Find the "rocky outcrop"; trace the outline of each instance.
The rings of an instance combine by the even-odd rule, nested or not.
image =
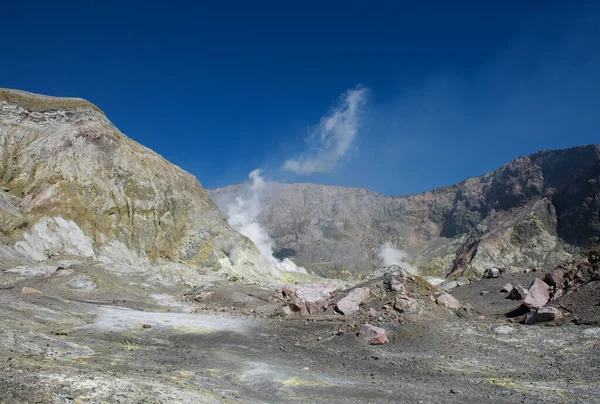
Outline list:
[[[385,196],[368,190],[310,184],[275,184],[265,199],[265,207],[259,219],[276,243],[276,253],[281,257],[289,257],[315,273],[331,277],[354,274],[367,274],[380,265],[377,254],[382,243],[389,242],[411,254],[411,261],[424,275],[480,276],[486,269],[520,267],[551,268],[569,256],[573,249],[591,246],[600,239],[600,145],[590,145],[565,150],[545,151],[518,158],[498,169],[482,176],[468,179],[456,185],[437,189],[417,195]],[[211,191],[214,198],[239,192],[238,185]]]
[[[264,261],[251,242],[232,229],[196,178],[121,133],[96,106],[84,100],[41,96],[20,91],[0,89],[0,241],[3,245],[0,266],[8,267],[16,261],[45,259],[55,255],[76,255],[107,262],[123,262],[131,264],[143,264],[161,261],[182,262],[204,268],[235,273],[242,278],[258,279],[272,275],[271,266]]]

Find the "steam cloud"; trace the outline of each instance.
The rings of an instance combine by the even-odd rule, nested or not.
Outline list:
[[[400,266],[405,269],[410,273],[414,275],[417,275],[417,270],[406,262],[409,254],[405,251],[397,249],[391,242],[386,242],[380,246],[378,254],[378,258],[381,266],[385,266],[396,265]]]
[[[362,107],[365,103],[368,90],[362,87],[357,87],[342,94],[340,103],[331,110],[329,114],[323,117],[318,125],[312,130],[310,135],[306,140],[309,145],[307,151],[303,153],[296,159],[286,160],[282,169],[305,175],[328,172],[335,168],[340,160],[349,150],[358,132],[358,120]]]
[[[273,240],[261,224],[257,221],[262,209],[263,198],[267,194],[271,184],[265,181],[261,174],[261,169],[256,169],[249,174],[249,178],[250,182],[245,183],[240,191],[234,199],[223,199],[217,198],[217,202],[225,214],[229,222],[234,228],[254,242],[261,254],[269,261],[279,269],[288,272],[301,272],[306,273],[305,267],[299,267],[292,261],[288,259],[279,260],[273,256]]]

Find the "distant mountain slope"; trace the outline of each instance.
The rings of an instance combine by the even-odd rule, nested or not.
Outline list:
[[[342,271],[354,273],[367,273],[377,265],[377,251],[382,243],[389,241],[412,253],[412,261],[426,273],[445,274],[480,273],[489,267],[528,266],[543,267],[557,264],[574,248],[593,245],[600,240],[600,145],[590,145],[565,150],[543,151],[517,159],[494,171],[479,177],[471,178],[453,186],[440,188],[419,195],[385,196],[368,190],[310,184],[276,184],[267,198],[260,220],[275,240],[277,251],[283,255],[291,255],[302,264],[321,274],[334,275]],[[216,200],[227,194],[235,193],[238,186],[209,191]]]
[[[15,90],[0,89],[0,220],[0,267],[5,267],[28,260],[42,260],[55,254],[85,256],[108,262],[147,263],[161,261],[182,262],[216,270],[227,269],[251,277],[269,276],[270,268],[251,242],[231,228],[206,191],[194,177],[152,151],[123,135],[96,106],[84,100],[43,96]]]

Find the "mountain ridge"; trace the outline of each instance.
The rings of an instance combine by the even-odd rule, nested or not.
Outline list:
[[[123,263],[142,266],[161,262],[182,263],[204,269],[226,272],[244,279],[259,281],[273,278],[272,267],[258,252],[252,242],[231,227],[195,176],[172,164],[155,152],[122,134],[100,109],[83,99],[42,96],[17,90],[1,89],[0,94],[0,251],[0,267],[6,268],[19,263],[45,260],[58,254],[83,256],[109,263]]]
[[[599,211],[600,145],[593,144],[560,150],[541,150],[533,154],[519,157],[488,173],[418,194],[391,196],[364,189],[304,183],[294,184],[273,184],[271,193],[265,200],[265,208],[258,219],[275,240],[276,249],[291,252],[302,265],[318,266],[326,262],[341,262],[341,267],[330,266],[325,270],[313,268],[315,272],[332,276],[344,270],[354,273],[367,273],[375,267],[378,246],[387,241],[412,252],[412,261],[427,273],[446,274],[480,274],[489,266],[552,266],[569,255],[568,250],[591,245],[600,239]],[[208,191],[217,202],[224,194],[235,193],[236,187]],[[358,264],[353,266],[350,260],[357,260]],[[577,219],[583,214],[587,220]],[[319,246],[319,239],[327,246]]]

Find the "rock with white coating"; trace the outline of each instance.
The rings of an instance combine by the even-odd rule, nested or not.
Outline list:
[[[510,293],[514,287],[511,283],[508,283],[504,285],[504,286],[501,290],[501,292],[508,293]]]

